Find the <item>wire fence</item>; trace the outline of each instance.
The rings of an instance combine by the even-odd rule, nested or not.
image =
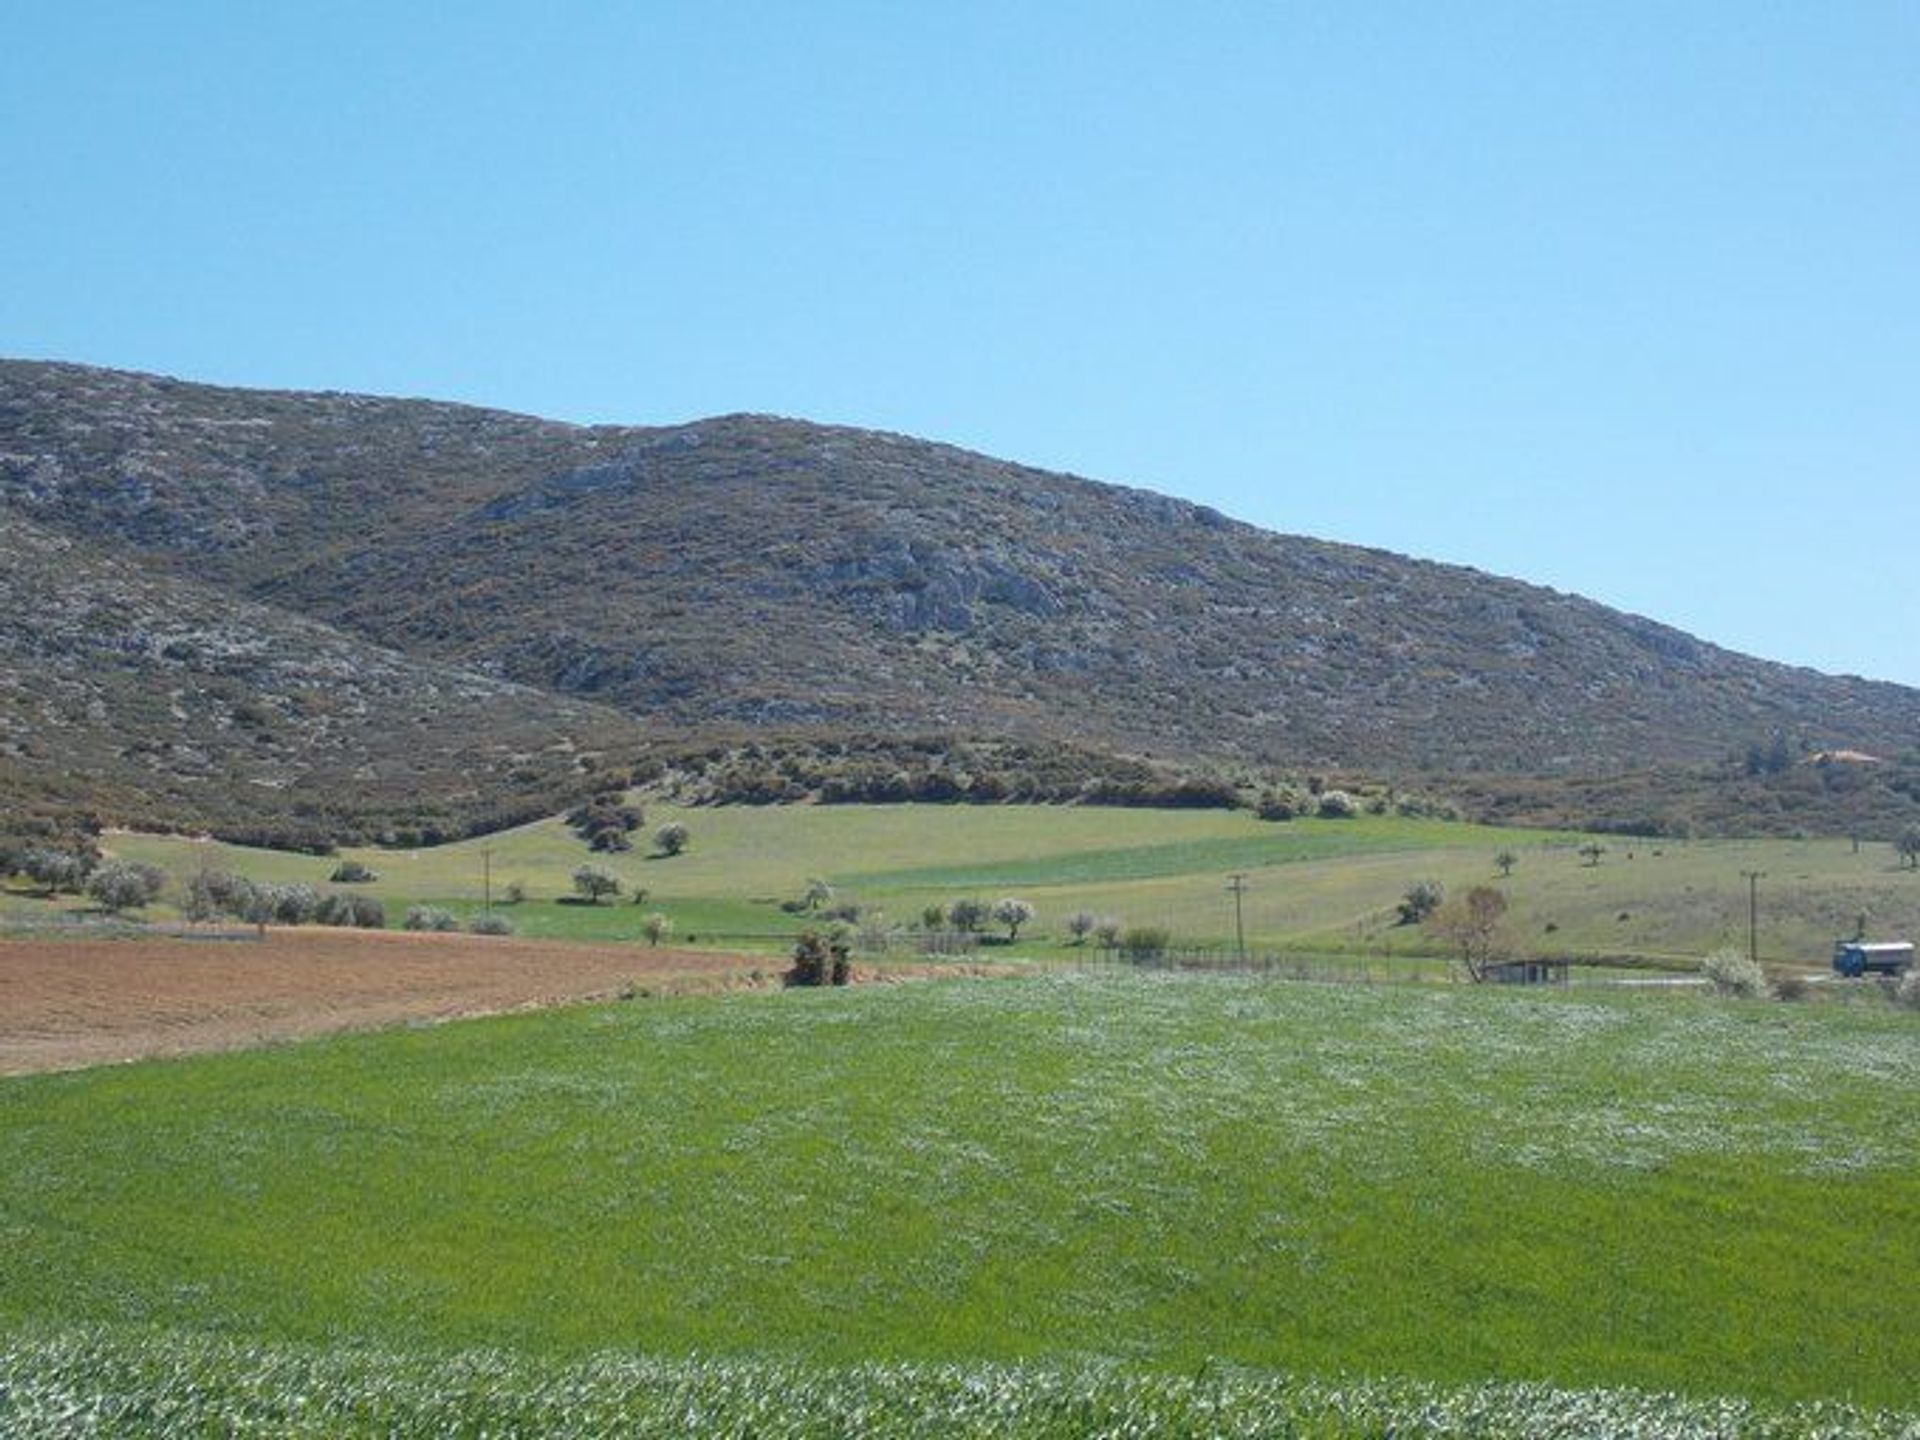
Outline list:
[[[1330,984],[1432,984],[1454,979],[1454,967],[1441,960],[1410,958],[1384,958],[1302,952],[1242,951],[1234,947],[1185,947],[1132,953],[1120,947],[1092,947],[1066,963],[1074,968],[1096,971],[1121,970],[1222,973],[1260,976],[1273,979]]]

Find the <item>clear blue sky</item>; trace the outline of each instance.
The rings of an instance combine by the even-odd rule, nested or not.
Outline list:
[[[1772,658],[1920,684],[1920,3],[1003,4],[105,4],[10,5],[0,116],[0,350],[253,385],[354,389],[465,400],[573,419],[654,423],[747,409],[892,429],[1202,500],[1262,525],[1456,561],[1580,592]]]

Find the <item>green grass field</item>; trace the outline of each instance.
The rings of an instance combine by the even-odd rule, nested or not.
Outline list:
[[[667,819],[683,819],[694,835],[688,854],[594,856],[557,820],[426,851],[347,851],[381,872],[376,886],[395,924],[410,902],[442,904],[464,915],[480,906],[489,851],[495,897],[517,880],[532,898],[508,912],[524,934],[570,938],[634,938],[646,913],[667,912],[679,939],[773,951],[809,921],[781,910],[815,876],[900,923],[962,895],[1025,897],[1041,911],[1019,952],[1038,957],[1065,955],[1065,918],[1076,909],[1169,928],[1182,944],[1224,944],[1234,918],[1224,884],[1231,870],[1248,874],[1244,915],[1252,947],[1383,956],[1433,952],[1425,933],[1393,925],[1395,903],[1413,882],[1432,877],[1452,889],[1497,882],[1512,901],[1507,938],[1516,951],[1595,958],[1626,956],[1687,965],[1718,946],[1747,940],[1746,870],[1762,870],[1760,955],[1772,965],[1823,966],[1835,936],[1851,935],[1863,914],[1874,937],[1920,935],[1920,873],[1900,869],[1890,847],[1829,840],[1650,842],[1611,838],[1598,865],[1584,862],[1577,836],[1388,817],[1264,823],[1244,813],[1025,806],[722,807],[685,810],[653,804],[643,836]],[[335,861],[168,837],[110,836],[115,852],[160,864],[182,879],[204,864],[270,879],[324,885]],[[597,863],[648,894],[644,906],[561,904],[580,864]],[[48,907],[16,893],[0,909],[19,917]],[[1492,861],[1504,849],[1518,857],[1511,875],[1502,879]]]
[[[1452,1394],[1499,1381],[1920,1408],[1913,1339],[1920,1316],[1920,1029],[1890,1006],[1738,1004],[1688,996],[1307,985],[1224,977],[1063,974],[1005,981],[674,999],[585,1008],[0,1083],[0,1325],[28,1390],[78,1334],[306,1354],[348,1345],[407,1356],[414,1371],[482,1347],[507,1351],[537,1376],[605,1351],[795,1367],[1008,1366],[1040,1378],[1096,1363],[1142,1377],[1200,1374],[1203,1367],[1428,1382]]]

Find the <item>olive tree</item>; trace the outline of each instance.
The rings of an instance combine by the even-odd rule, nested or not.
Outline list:
[[[964,934],[976,933],[989,917],[989,908],[986,903],[976,898],[963,897],[954,901],[946,909],[946,919],[952,928]]]
[[[1035,919],[1036,909],[1028,902],[1014,897],[1005,897],[995,902],[991,911],[991,917],[995,922],[1006,926],[1008,943],[1016,942],[1019,928]]]
[[[573,871],[572,880],[575,891],[590,904],[598,904],[603,897],[620,894],[620,881],[606,870],[590,865],[584,865]]]
[[[51,895],[63,891],[80,894],[93,867],[92,857],[77,851],[47,847],[30,850],[19,861],[20,871]]]
[[[158,898],[166,882],[166,874],[158,867],[147,863],[115,861],[98,867],[86,879],[86,892],[106,910],[116,914],[124,910],[140,908]]]

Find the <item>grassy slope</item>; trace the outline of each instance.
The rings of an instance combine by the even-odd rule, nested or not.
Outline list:
[[[1413,881],[1432,876],[1453,889],[1499,882],[1512,900],[1511,938],[1520,949],[1591,956],[1632,955],[1692,959],[1746,936],[1745,870],[1763,870],[1761,956],[1775,963],[1823,964],[1834,935],[1849,934],[1862,911],[1875,935],[1920,934],[1920,875],[1899,869],[1889,847],[1833,841],[1610,841],[1599,866],[1584,864],[1570,836],[1385,817],[1269,824],[1242,813],[1039,807],[848,806],[678,809],[655,804],[643,835],[671,817],[691,826],[693,845],[682,857],[592,856],[557,820],[420,852],[350,850],[382,873],[375,887],[396,915],[413,900],[472,909],[482,896],[482,848],[491,849],[496,897],[517,878],[536,899],[513,913],[528,934],[603,938],[634,937],[642,915],[657,908],[672,916],[678,936],[785,933],[803,923],[779,910],[815,874],[902,922],[959,895],[1021,894],[1042,912],[1021,953],[1058,953],[1066,916],[1077,908],[1170,927],[1183,941],[1224,941],[1233,923],[1223,884],[1230,869],[1249,872],[1246,915],[1251,944],[1380,954],[1432,949],[1423,933],[1393,926],[1393,905]],[[323,884],[334,861],[162,837],[119,836],[111,848],[186,875],[205,863],[277,880]],[[646,907],[556,905],[575,867],[590,861],[651,892]],[[1511,877],[1500,881],[1492,857],[1505,847],[1519,858]]]
[[[81,1324],[159,1323],[283,1342],[355,1341],[411,1350],[498,1344],[556,1356],[610,1348],[860,1361],[1064,1361],[1098,1354],[1159,1370],[1222,1360],[1315,1373],[1410,1375],[1455,1384],[1502,1377],[1914,1405],[1912,1276],[1920,1265],[1920,1124],[1905,1099],[1920,1081],[1913,1017],[1882,1008],[1737,1006],[1692,999],[1317,987],[1232,980],[1069,976],[1031,981],[669,1001],[578,1010],[0,1084],[0,1328],[39,1334]]]

